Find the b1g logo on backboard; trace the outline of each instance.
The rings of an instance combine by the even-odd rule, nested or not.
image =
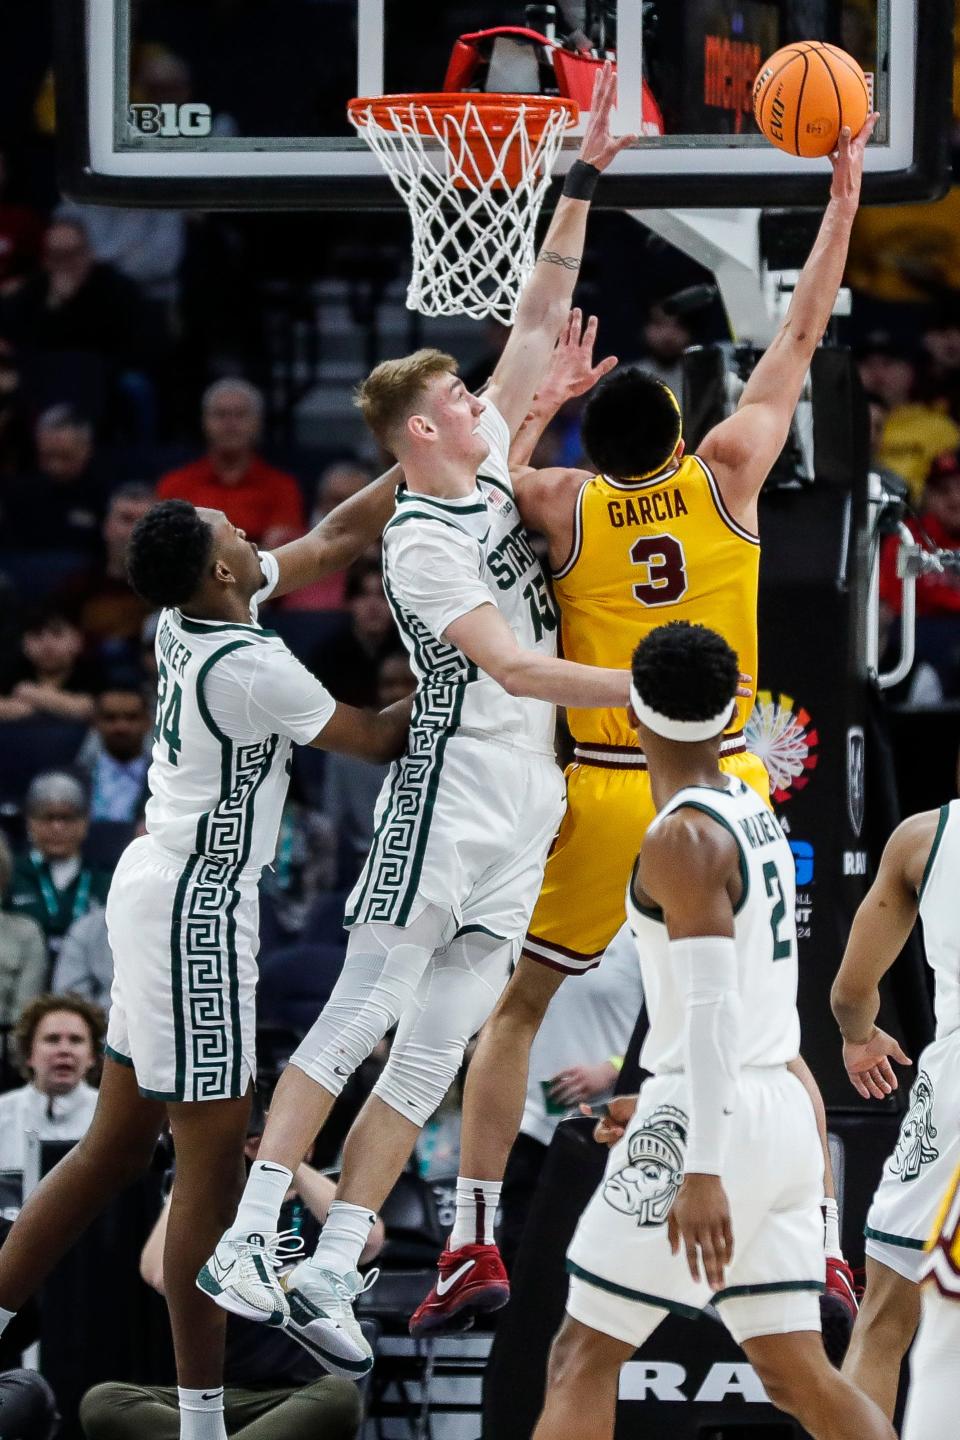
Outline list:
[[[209,104],[194,102],[180,103],[134,103],[129,106],[129,125],[139,135],[154,138],[202,138],[210,135],[212,127],[212,113]]]
[[[747,750],[760,758],[768,772],[773,803],[782,803],[807,786],[818,761],[819,736],[809,713],[789,695],[761,690],[757,692],[755,706],[747,723],[744,736]]]

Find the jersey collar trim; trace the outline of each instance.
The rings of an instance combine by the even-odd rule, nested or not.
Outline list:
[[[679,472],[680,466],[676,465],[664,469],[643,480],[623,481],[615,479],[604,473],[601,478],[613,488],[624,491],[635,491],[657,486],[675,477]]]
[[[487,507],[478,486],[473,495],[464,497],[460,500],[441,500],[426,493],[409,491],[408,489],[398,489],[397,498],[398,502],[407,502],[422,503],[460,515],[485,512]],[[478,494],[481,498],[477,500]]]
[[[265,629],[257,624],[236,622],[225,623],[201,621],[194,620],[186,617],[178,610],[173,610],[177,623],[186,633],[195,634],[214,634],[226,632],[234,632],[251,633],[267,637],[275,637],[277,632]]]

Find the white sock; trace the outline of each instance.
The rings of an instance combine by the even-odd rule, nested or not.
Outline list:
[[[829,1258],[843,1259],[839,1230],[838,1204],[833,1197],[824,1197],[821,1206],[824,1219],[824,1245],[825,1255]]]
[[[454,1250],[469,1244],[494,1244],[494,1228],[500,1197],[502,1182],[457,1177],[456,1216],[454,1227],[447,1243],[448,1250]]]
[[[368,1208],[336,1200],[332,1204],[315,1253],[306,1263],[344,1275],[356,1270],[363,1250],[377,1216]]]
[[[7,1326],[15,1316],[16,1312],[5,1309],[0,1305],[0,1335],[2,1335]]]
[[[180,1440],[226,1440],[227,1435],[224,1418],[224,1397],[223,1386],[203,1390],[178,1387],[178,1399],[180,1415]]]
[[[233,1238],[240,1239],[251,1233],[271,1233],[277,1231],[280,1211],[286,1194],[292,1182],[292,1172],[282,1165],[257,1160],[252,1164],[234,1224],[227,1233]]]

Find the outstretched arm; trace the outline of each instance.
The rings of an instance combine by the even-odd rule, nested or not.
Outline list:
[[[613,137],[608,129],[615,100],[616,80],[609,63],[599,72],[594,86],[590,120],[580,148],[578,164],[568,177],[532,274],[522,291],[513,328],[491,380],[488,396],[506,420],[513,436],[527,415],[537,383],[546,368],[552,350],[566,320],[581,261],[590,199],[574,198],[584,165],[602,173],[620,151],[637,140],[635,135]]]
[[[273,552],[279,567],[279,581],[270,598],[275,598],[309,585],[345,569],[378,540],[395,507],[395,489],[402,477],[401,467],[395,465],[355,495],[342,502],[306,535],[281,547]]]
[[[886,846],[875,881],[857,911],[842,962],[831,991],[831,1008],[844,1038],[844,1063],[853,1086],[863,1098],[883,1098],[899,1085],[889,1057],[903,1064],[911,1063],[897,1042],[875,1025],[880,1006],[879,982],[895,961],[911,933],[918,914],[918,894],[936,830],[938,812],[929,812],[906,819],[894,832]]]
[[[719,424],[705,438],[697,451],[715,473],[727,507],[738,521],[755,531],[757,498],[764,481],[783,448],[812,358],[828,326],[845,270],[851,232],[859,204],[865,148],[878,118],[874,113],[855,139],[846,128],[842,134],[838,153],[830,159],[834,170],[830,200],[814,246],[802,271],[783,325],[748,381],[735,414]]]
[[[554,704],[584,708],[627,707],[630,672],[589,666],[554,658],[536,651],[521,648],[512,630],[494,604],[481,605],[448,625],[443,637],[495,680],[511,695],[543,700]]]
[[[339,702],[328,722],[310,743],[311,747],[328,750],[381,764],[399,757],[405,752],[414,695],[403,697],[382,711],[350,706]]]
[[[618,364],[617,356],[608,357],[594,365],[593,354],[598,322],[596,316],[590,316],[585,327],[581,310],[574,306],[552,354],[547,371],[533,398],[530,409],[514,439],[509,456],[511,474],[515,483],[529,468],[533,453],[546,428],[566,403],[590,390]]]

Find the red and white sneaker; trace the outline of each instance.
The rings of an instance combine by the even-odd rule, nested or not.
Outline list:
[[[507,1304],[510,1294],[509,1280],[496,1245],[469,1244],[452,1251],[444,1249],[438,1261],[439,1274],[434,1286],[410,1319],[409,1330],[412,1335],[418,1336],[448,1328],[455,1319],[498,1310]]]
[[[850,1267],[842,1257],[828,1256],[826,1260],[826,1292],[839,1298],[848,1310],[852,1320],[856,1319],[859,1308],[853,1273]]]

